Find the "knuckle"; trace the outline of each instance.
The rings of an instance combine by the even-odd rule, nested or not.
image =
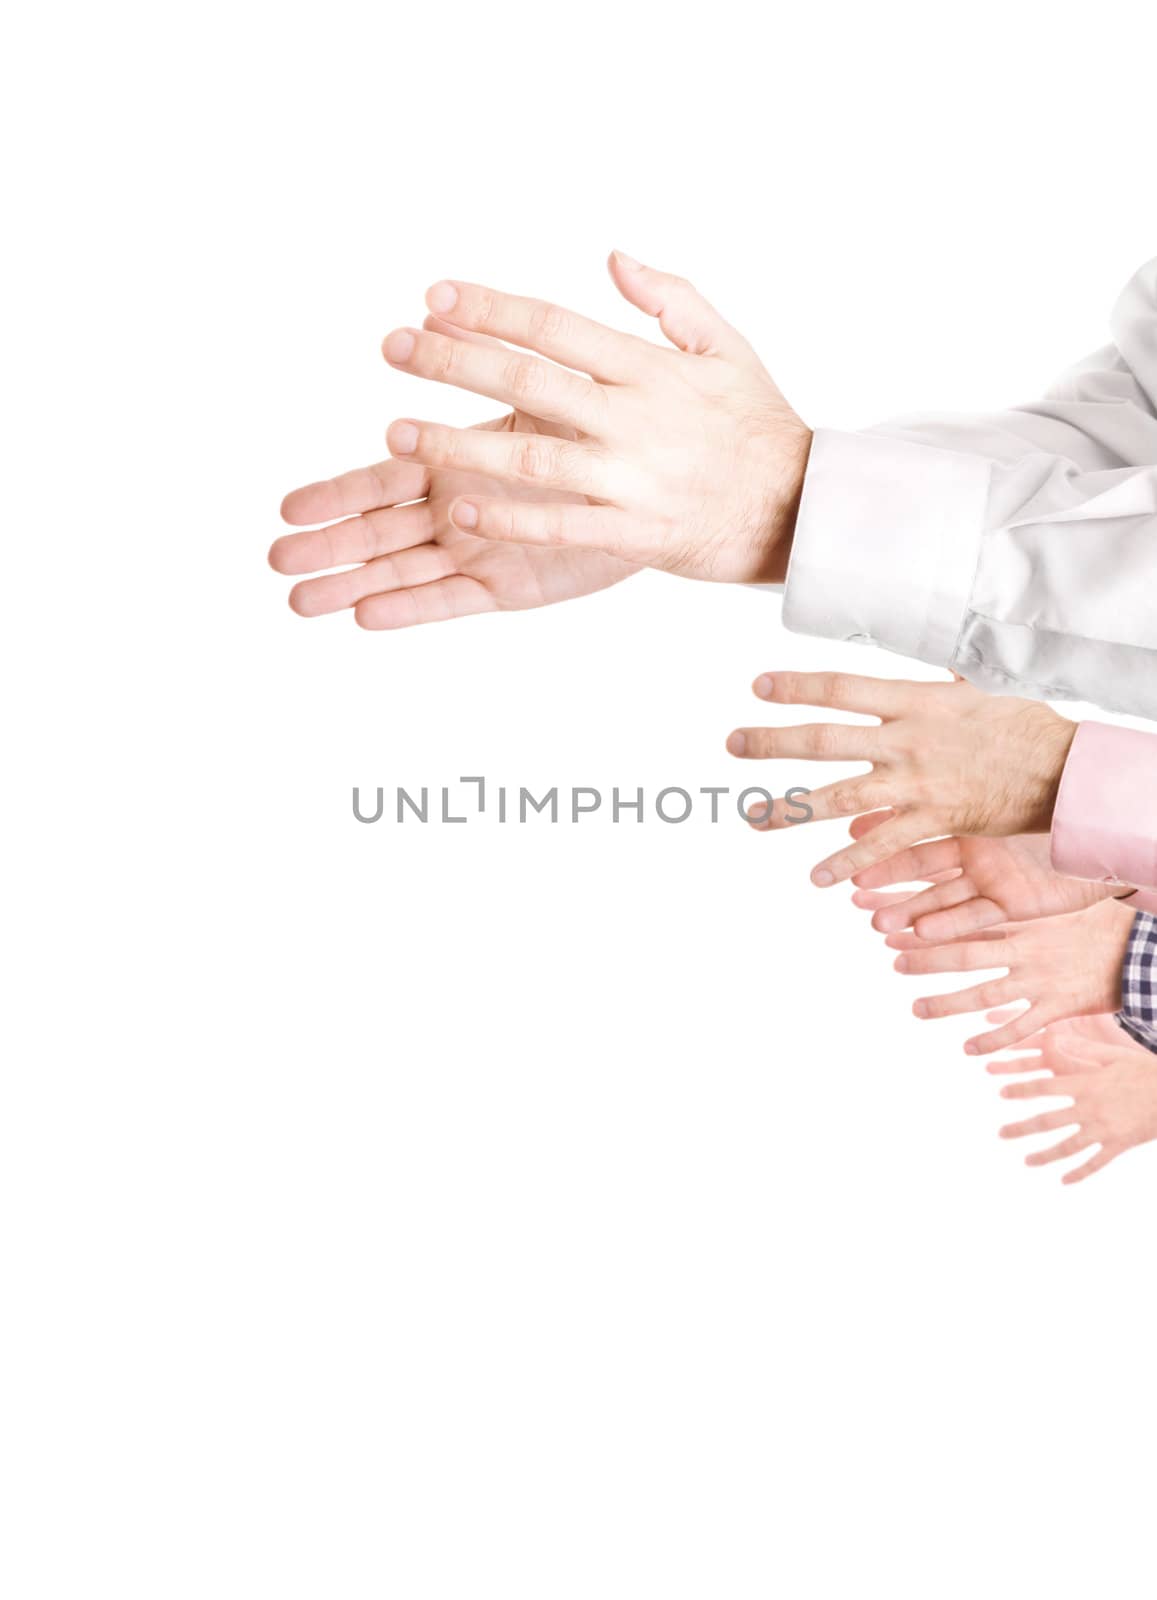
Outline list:
[[[462,347],[457,340],[449,338],[441,338],[431,341],[429,367],[431,375],[438,379],[448,379],[459,369]]]
[[[540,481],[549,476],[553,458],[553,452],[541,439],[528,437],[518,446],[515,456],[515,469],[520,478],[530,481]]]
[[[832,791],[832,806],[836,814],[840,816],[848,816],[857,814],[860,807],[860,796],[855,786],[850,784],[839,784]]]
[[[837,738],[837,732],[834,726],[829,724],[821,724],[812,728],[807,739],[809,753],[821,758],[834,755]]]
[[[823,675],[821,682],[826,701],[836,708],[843,708],[850,696],[851,690],[850,681],[845,673],[828,673]]]
[[[515,357],[508,364],[505,375],[507,388],[516,401],[529,402],[539,397],[543,390],[547,369],[540,363],[528,357]]]
[[[497,296],[490,290],[482,289],[477,292],[474,309],[474,326],[479,330],[483,331],[491,327],[494,323],[497,305]]]
[[[373,522],[369,516],[363,515],[354,519],[354,527],[346,527],[354,560],[368,561],[377,555],[377,540]]]
[[[528,321],[528,332],[533,343],[548,343],[557,341],[566,334],[569,319],[564,309],[548,302],[536,302],[531,309]]]
[[[547,541],[553,545],[561,545],[567,543],[565,508],[561,505],[550,507],[544,517],[544,530]]]

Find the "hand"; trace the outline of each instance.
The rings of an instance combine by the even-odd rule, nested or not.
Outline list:
[[[1034,1151],[1024,1158],[1027,1166],[1039,1166],[1075,1155],[1095,1144],[1100,1147],[1089,1159],[1064,1174],[1062,1183],[1077,1183],[1103,1168],[1126,1150],[1157,1138],[1157,1056],[1129,1039],[1108,1016],[1055,1023],[1023,1042],[1035,1054],[989,1062],[988,1072],[1007,1075],[1042,1071],[1046,1074],[1003,1086],[1001,1096],[1007,1099],[1063,1098],[1070,1104],[1000,1128],[1001,1138],[1016,1138],[1075,1127],[1077,1131],[1050,1147]]]
[[[1060,779],[1076,726],[1041,703],[984,693],[962,680],[940,684],[875,679],[845,674],[786,674],[761,675],[752,687],[759,698],[777,703],[815,705],[878,717],[880,726],[828,724],[734,730],[726,744],[733,756],[869,763],[872,771],[811,792],[807,801],[814,821],[887,809],[894,815],[813,869],[811,880],[822,888],[853,876],[918,842],[944,835],[1011,834],[1048,830]],[[748,819],[761,829],[776,829],[799,821],[788,802],[750,810]]]
[[[856,906],[873,911],[872,927],[884,934],[911,928],[924,943],[938,943],[961,938],[1004,922],[1024,922],[1081,910],[1120,893],[1111,886],[1063,877],[1049,866],[1050,844],[1046,834],[1023,834],[1004,839],[963,836],[919,844],[859,873],[852,879],[858,888],[852,897]],[[858,839],[891,814],[877,813],[854,819],[850,832]],[[920,891],[882,892],[882,885],[921,882],[932,886]]]
[[[436,284],[426,297],[433,313],[420,329],[398,329],[384,341],[387,361],[404,371],[498,399],[515,408],[505,419],[469,430],[401,419],[387,431],[394,462],[299,491],[287,499],[282,514],[297,523],[353,513],[359,521],[276,542],[270,558],[277,571],[301,573],[358,560],[370,566],[297,587],[293,604],[308,615],[353,604],[363,626],[388,627],[499,607],[547,603],[604,586],[645,564],[703,579],[739,582],[782,580],[811,437],[747,343],[684,281],[637,265],[616,252],[609,267],[623,297],[658,320],[673,349],[615,331],[557,307],[460,282]]]
[[[345,571],[309,579],[290,590],[289,603],[301,616],[316,616],[352,607],[356,623],[369,630],[391,629],[490,611],[533,608],[589,594],[631,575],[638,567],[597,550],[544,548],[496,542],[459,531],[449,520],[449,507],[462,493],[492,490],[490,481],[474,473],[429,469],[410,463],[387,461],[291,492],[282,505],[282,517],[294,526],[347,518],[330,526],[278,538],[268,554],[272,567],[290,576],[359,563]],[[523,435],[561,436],[565,431],[519,412],[477,426],[485,433],[515,429]],[[535,498],[535,491],[510,487],[511,499]],[[559,495],[559,503],[588,504],[580,496]]]
[[[913,933],[890,934],[885,942],[904,951],[895,961],[896,971],[912,975],[1006,968],[1008,975],[955,993],[922,998],[912,1006],[915,1016],[928,1019],[960,1014],[1026,1000],[1029,1007],[995,1031],[974,1037],[963,1046],[967,1054],[987,1054],[1012,1047],[1049,1023],[1076,1016],[1115,1011],[1121,1004],[1123,962],[1135,914],[1115,899],[1078,912],[1010,926],[999,933],[985,932],[959,943],[918,948]]]

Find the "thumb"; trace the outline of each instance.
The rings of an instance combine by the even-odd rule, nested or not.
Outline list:
[[[679,349],[691,354],[718,355],[749,365],[761,365],[751,345],[684,279],[643,265],[616,249],[608,259],[608,267],[614,283],[625,299],[649,316],[657,317],[667,339]]]

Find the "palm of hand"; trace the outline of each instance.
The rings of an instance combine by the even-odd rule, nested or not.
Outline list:
[[[1024,922],[1082,910],[1110,896],[1111,891],[1105,886],[1057,876],[1048,864],[1049,848],[1047,836],[1023,835],[1006,838],[963,837],[959,840],[961,871],[977,897],[991,901],[1009,922]]]
[[[1099,1146],[1093,1156],[1064,1175],[1063,1183],[1077,1182],[1099,1170],[1127,1150],[1157,1138],[1157,1075],[1151,1053],[1126,1038],[1111,1017],[1103,1014],[1057,1022],[1023,1042],[1023,1048],[1035,1048],[1038,1054],[991,1061],[988,1072],[1007,1076],[1034,1073],[1001,1089],[1002,1098],[1015,1101],[1063,1098],[1070,1103],[1064,1110],[1044,1112],[1001,1128],[1004,1139],[1074,1128],[1059,1144],[1036,1150],[1026,1158],[1027,1165],[1038,1166]],[[988,1020],[997,1021],[1005,1014],[993,1013]]]

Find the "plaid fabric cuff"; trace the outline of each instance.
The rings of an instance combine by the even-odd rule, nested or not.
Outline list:
[[[1157,915],[1144,912],[1137,912],[1126,952],[1122,976],[1122,1008],[1116,1019],[1124,1031],[1138,1043],[1157,1054]]]

